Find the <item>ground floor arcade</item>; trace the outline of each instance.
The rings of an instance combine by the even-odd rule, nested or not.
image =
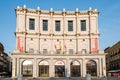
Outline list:
[[[106,69],[105,60],[105,56],[104,54],[100,54],[92,55],[93,54],[85,55],[47,55],[31,54],[23,54],[15,53],[17,54],[13,54],[13,60],[12,73],[12,77],[16,77],[21,74],[25,77],[85,77],[86,74],[91,74],[92,76],[101,77],[106,76]]]

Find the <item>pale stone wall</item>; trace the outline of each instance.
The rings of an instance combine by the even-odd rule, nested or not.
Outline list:
[[[91,51],[90,38],[95,37],[93,38],[98,38],[99,35],[98,30],[98,23],[97,19],[98,15],[97,11],[92,10],[94,11],[92,12],[97,12],[95,13],[91,13],[89,16],[89,11],[84,11],[82,15],[78,14],[80,13],[76,13],[73,11],[65,11],[67,12],[63,14],[62,11],[58,13],[57,12],[57,11],[55,12],[56,14],[54,14],[48,11],[44,11],[38,14],[39,13],[35,13],[35,10],[30,10],[26,11],[26,7],[25,9],[19,8],[24,12],[19,11],[18,7],[16,10],[17,19],[16,32],[27,32],[28,35],[25,35],[26,39],[25,41],[26,41],[24,45],[27,52],[29,49],[31,44],[34,45],[35,45],[34,50],[41,52],[42,48],[41,46],[46,43],[53,43],[54,41],[55,36],[54,36],[51,34],[57,35],[61,35],[56,37],[58,40],[59,38],[62,43],[63,46],[65,44],[62,42],[67,42],[66,46],[73,44],[74,50],[75,52],[79,52],[83,49],[87,49],[88,54]],[[31,18],[35,19],[35,30],[29,30],[29,19]],[[60,32],[55,31],[55,20],[60,20],[61,22],[61,28]],[[43,31],[42,28],[42,20],[48,20],[48,31]],[[80,27],[80,20],[86,20],[86,31],[81,31]],[[73,31],[68,31],[68,20],[72,20],[73,22]],[[48,51],[50,51],[54,50],[54,45],[50,45],[51,49],[49,48],[48,47]],[[68,41],[68,39],[72,39],[74,41],[70,42]],[[31,40],[30,42],[29,38],[33,38],[32,42]],[[95,33],[93,35],[89,36],[91,33]],[[35,33],[39,33],[41,34],[40,36]],[[17,33],[17,36],[22,36],[22,34],[18,35]],[[69,36],[61,36],[67,34]],[[46,41],[45,41],[41,39],[46,39]],[[85,41],[82,41],[82,39],[85,39]],[[46,34],[46,36],[42,35],[45,34]],[[83,36],[78,36],[81,35]],[[53,40],[51,40],[52,38]],[[56,42],[55,44],[57,44]],[[40,45],[40,49],[39,47]],[[34,35],[31,35],[32,34]],[[94,35],[95,34],[97,35]],[[39,45],[36,45],[37,44]]]
[[[65,64],[65,68],[68,70],[64,72],[66,77],[70,77],[70,65],[71,61],[75,60],[79,61],[81,70],[81,76],[84,77],[85,77],[86,73],[86,62],[89,60],[94,60],[97,64],[97,76],[103,77],[101,76],[106,76],[106,74],[105,70],[102,70],[106,67],[105,64],[105,54],[103,53],[95,52],[97,53],[92,53],[92,38],[99,38],[98,25],[98,16],[99,12],[95,10],[79,11],[78,10],[74,11],[64,11],[66,10],[61,11],[37,10],[27,9],[26,7],[20,8],[21,7],[17,8],[16,9],[16,17],[17,15],[16,24],[16,50],[14,50],[13,55],[13,65],[12,69],[13,73],[12,72],[12,77],[17,77],[17,75],[22,74],[21,72],[21,68],[23,61],[28,60],[32,61],[34,63],[33,68],[33,77],[39,77],[38,70],[39,72],[38,63],[39,65],[40,61],[45,60],[49,62],[49,77],[55,77],[55,71],[54,73],[55,67],[54,68],[56,60],[60,60],[64,62]],[[29,30],[29,19],[31,18],[35,19],[35,30]],[[23,51],[19,51],[18,44],[18,37],[22,37],[22,38],[24,49]],[[42,20],[48,20],[48,31],[43,31],[42,29],[43,23],[42,25]],[[86,20],[86,31],[81,31],[80,20]],[[60,26],[61,24],[60,30],[59,32],[55,31],[55,20],[60,20]],[[72,20],[73,22],[73,31],[68,31],[68,20]],[[61,53],[62,54],[57,55],[55,50],[60,48],[60,44],[62,46]],[[43,49],[47,49],[48,50],[48,54],[43,54]],[[69,49],[73,49],[73,54],[71,55],[69,55]],[[34,51],[33,53],[29,53],[29,51],[31,48],[35,50]],[[84,49],[86,49],[86,52],[83,52]],[[65,45],[66,47],[66,48],[64,47]],[[99,50],[99,46],[98,49]]]

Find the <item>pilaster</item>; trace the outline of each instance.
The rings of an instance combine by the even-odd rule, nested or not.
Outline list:
[[[19,66],[20,62],[18,57],[17,60],[17,68],[16,66],[17,70],[17,75],[21,74],[19,73],[20,71],[20,64]]]
[[[36,58],[34,58],[33,69],[33,77],[35,77],[36,79],[37,75],[37,63]]]
[[[102,61],[103,65],[102,67],[103,71],[103,76],[106,76],[106,65],[105,58],[102,58],[103,63]]]
[[[65,68],[66,72],[65,70],[66,74],[66,77],[70,77],[70,62],[69,58],[67,58],[66,65],[66,70]]]
[[[98,62],[99,66],[99,77],[102,77],[102,67],[101,62],[101,58],[99,58],[99,64]]]
[[[55,69],[54,65],[53,58],[51,58],[49,64],[50,62],[49,67],[49,77],[55,77]]]
[[[16,76],[16,69],[15,71],[16,67],[16,58],[13,57],[12,62],[12,78],[15,78]]]
[[[82,77],[85,77],[86,75],[86,61],[84,57],[82,63],[83,64],[82,69],[83,74]]]

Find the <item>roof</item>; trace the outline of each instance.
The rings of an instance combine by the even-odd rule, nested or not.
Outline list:
[[[4,47],[2,43],[0,41],[0,47],[4,49]]]

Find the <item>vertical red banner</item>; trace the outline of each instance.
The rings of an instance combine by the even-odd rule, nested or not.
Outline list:
[[[18,37],[18,49],[21,51],[25,50],[24,49],[23,43],[24,41],[22,37]]]
[[[98,39],[97,38],[93,38],[92,41],[92,52],[97,52],[98,50]]]

